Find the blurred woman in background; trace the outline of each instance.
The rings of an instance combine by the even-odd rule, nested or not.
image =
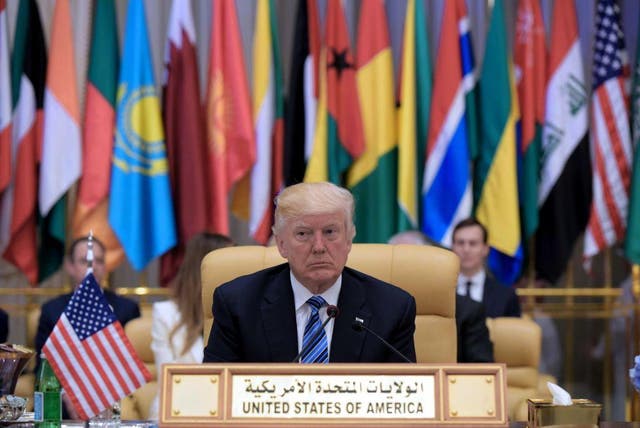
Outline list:
[[[213,250],[234,245],[233,241],[229,237],[219,234],[201,233],[194,236],[187,244],[184,259],[175,278],[171,284],[171,299],[154,303],[152,310],[152,341],[151,346],[154,356],[157,373],[158,385],[161,385],[162,365],[166,363],[202,363],[204,346],[202,337],[203,327],[203,317],[201,293],[201,263],[204,256]],[[158,420],[159,402],[159,395],[150,406],[149,419]]]

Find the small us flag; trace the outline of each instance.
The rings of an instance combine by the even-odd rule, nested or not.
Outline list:
[[[124,331],[109,305],[93,274],[89,273],[76,290],[44,346],[43,351],[79,415],[83,419],[88,419],[139,388],[151,379],[151,375],[135,352]]]

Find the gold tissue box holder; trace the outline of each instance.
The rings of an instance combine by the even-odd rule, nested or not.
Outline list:
[[[573,399],[573,405],[568,406],[554,405],[550,399],[528,399],[528,428],[552,427],[556,428],[565,427],[598,427],[602,405],[587,399]]]

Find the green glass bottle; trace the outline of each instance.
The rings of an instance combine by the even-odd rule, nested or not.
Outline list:
[[[62,387],[49,363],[44,355],[41,355],[41,362],[36,380],[34,396],[34,420],[38,428],[54,428],[61,427],[61,393]]]

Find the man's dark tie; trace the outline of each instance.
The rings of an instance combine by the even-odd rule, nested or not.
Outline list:
[[[303,363],[328,363],[328,343],[326,334],[322,326],[319,315],[319,309],[327,303],[321,296],[314,296],[307,300],[311,308],[311,314],[304,331],[302,346],[306,351],[301,357],[300,361]],[[317,332],[323,330],[319,333]]]
[[[466,297],[467,295],[470,299],[471,298],[470,291],[471,291],[471,287],[473,284],[473,282],[469,280],[468,280],[465,285],[466,285]]]

